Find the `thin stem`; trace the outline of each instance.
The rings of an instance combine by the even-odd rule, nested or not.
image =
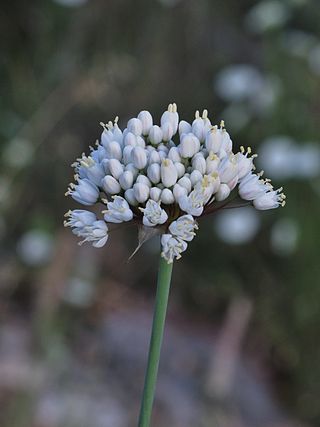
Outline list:
[[[149,352],[147,368],[141,406],[138,427],[149,427],[155,391],[158,369],[165,321],[168,301],[173,264],[169,264],[161,257],[159,265],[156,299],[153,320],[152,331],[149,348]]]

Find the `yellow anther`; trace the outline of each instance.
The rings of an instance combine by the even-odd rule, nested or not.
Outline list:
[[[220,123],[220,128],[224,128],[225,127],[225,123],[224,120],[221,120]]]
[[[196,110],[195,115],[195,119],[201,118],[200,117],[200,115],[199,110]]]
[[[208,115],[208,110],[206,109],[204,109],[202,113],[202,117],[203,119],[207,119]]]

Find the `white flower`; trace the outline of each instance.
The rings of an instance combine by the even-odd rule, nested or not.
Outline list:
[[[177,147],[171,147],[168,153],[168,158],[174,162],[179,162],[181,161],[181,157],[179,153],[179,151]]]
[[[231,155],[225,157],[219,165],[218,170],[219,175],[222,183],[227,183],[233,179],[238,173],[238,168],[237,161],[236,157],[232,154],[229,154]]]
[[[238,193],[241,198],[250,201],[257,210],[271,209],[283,205],[285,196],[281,193],[281,189],[274,191],[268,179],[261,179],[262,174],[251,173],[255,168],[252,162],[257,155],[251,155],[250,146],[246,151],[242,146],[237,154],[232,152],[232,141],[221,120],[220,126],[212,126],[206,109],[201,114],[197,110],[192,124],[179,119],[176,104],[171,103],[161,117],[161,126],[154,124],[151,114],[145,110],[140,112],[137,117],[129,120],[123,132],[118,127],[118,117],[113,123],[103,124],[101,140],[88,156],[84,154],[74,163],[76,183],[71,184],[67,193],[77,201],[85,205],[93,205],[100,200],[108,205],[104,215],[104,221],[97,220],[95,214],[85,211],[74,211],[65,223],[73,228],[74,233],[97,246],[104,244],[107,239],[106,221],[117,222],[131,221],[135,213],[135,222],[140,223],[147,227],[168,226],[168,231],[163,240],[163,255],[170,263],[175,258],[179,258],[187,246],[186,241],[191,241],[197,227],[194,218],[223,208],[230,202],[229,193],[238,186]],[[102,197],[104,192],[107,196],[107,200]],[[110,195],[117,195],[110,201]]]
[[[141,183],[135,183],[133,187],[134,195],[136,199],[139,203],[143,203],[146,202],[149,196],[149,194],[150,190],[148,185]]]
[[[178,184],[175,184],[172,191],[176,202],[179,202],[179,199],[183,196],[187,196],[188,193],[186,188],[185,188],[177,183]]]
[[[162,137],[163,141],[169,141],[172,137],[174,135],[174,131],[172,126],[170,122],[164,122],[161,126],[162,133]]]
[[[187,190],[187,193],[190,193],[192,186],[192,184],[190,178],[186,176],[184,176],[178,180],[177,184],[178,184],[183,187]]]
[[[172,130],[172,134],[171,136],[175,134],[177,132],[179,121],[179,116],[177,112],[177,106],[174,102],[173,104],[169,104],[168,109],[168,110],[163,113],[160,120],[162,130],[169,123]],[[172,137],[168,138],[171,139],[171,138]]]
[[[149,111],[141,111],[138,115],[138,119],[141,121],[142,125],[142,134],[146,136],[147,135],[148,135],[151,128],[153,124],[153,120],[152,116]]]
[[[194,170],[198,170],[203,176],[206,172],[206,161],[202,153],[198,153],[193,157],[192,162],[192,166]]]
[[[120,176],[123,172],[124,171],[124,167],[122,163],[120,163],[120,161],[116,159],[110,159],[108,162],[108,168],[111,174],[114,178],[118,180]]]
[[[215,154],[211,151],[210,151],[208,156],[206,159],[206,173],[211,173],[215,171],[217,171],[220,161],[220,158]]]
[[[211,129],[207,134],[206,136],[205,145],[208,152],[217,153],[218,153],[221,147],[221,143],[222,143],[220,131],[218,130],[217,126],[215,126],[211,128]]]
[[[104,215],[104,218],[106,222],[118,223],[130,221],[133,217],[133,213],[130,208],[128,202],[123,198],[119,196],[113,196],[113,202],[107,202],[107,210],[103,211]]]
[[[74,211],[69,210],[64,216],[68,219],[63,222],[65,227],[69,226],[73,228],[73,232],[76,234],[79,230],[88,225],[92,225],[97,219],[95,214],[89,211],[85,210],[72,210]]]
[[[162,140],[163,134],[161,128],[157,125],[153,125],[150,130],[149,133],[149,139],[151,143],[156,145],[160,143]]]
[[[167,187],[171,187],[177,182],[178,176],[177,170],[171,159],[166,159],[162,161],[161,166],[161,180],[164,186]]]
[[[64,226],[69,226],[73,229],[73,233],[79,237],[85,238],[78,244],[81,244],[87,241],[92,242],[93,246],[97,248],[102,247],[107,242],[108,236],[108,228],[106,223],[101,220],[97,220],[96,215],[91,212],[83,210],[75,210],[73,211],[69,211],[64,215],[69,218],[64,222]]]
[[[78,202],[84,205],[92,205],[97,202],[99,195],[99,191],[96,185],[86,178],[82,179],[79,179],[76,185],[72,183],[70,185],[66,195],[71,195],[72,198]]]
[[[112,195],[117,194],[121,191],[121,187],[118,181],[112,176],[110,175],[108,175],[104,177],[102,181],[102,186],[106,193],[107,193]]]
[[[168,216],[165,210],[160,207],[160,203],[156,202],[153,200],[148,200],[148,201],[145,208],[139,208],[143,213],[143,223],[145,226],[149,226],[151,227],[155,226],[159,224],[163,224],[167,221],[168,217]]]
[[[256,198],[253,202],[254,207],[259,210],[264,210],[273,209],[279,207],[280,205],[283,206],[285,205],[285,196],[282,192],[282,187],[277,190],[268,192]]]
[[[86,242],[92,242],[92,244],[95,248],[99,248],[103,247],[106,243],[108,239],[108,229],[107,225],[104,221],[100,220],[96,220],[92,225],[84,227],[82,231],[77,234],[80,237],[84,237],[83,241],[79,242],[79,244],[82,244]]]
[[[147,155],[145,149],[141,147],[137,146],[135,147],[134,147],[131,153],[132,162],[134,166],[138,169],[144,169],[147,164]]]
[[[187,133],[189,134],[183,134],[180,143],[178,147],[181,157],[186,158],[190,158],[194,156],[199,150],[200,146],[200,142],[196,136],[192,133]]]
[[[192,127],[191,124],[183,120],[181,120],[179,124],[179,130],[180,138],[183,134],[187,134],[191,132],[192,131]]]
[[[215,195],[216,202],[217,201],[222,201],[228,198],[230,194],[230,189],[228,185],[223,183],[223,184],[220,185],[219,189]]]
[[[245,177],[241,181],[239,185],[239,196],[245,200],[253,200],[262,195],[272,188],[271,184],[261,179],[260,175],[250,173]]]
[[[147,170],[147,173],[148,177],[153,184],[156,184],[160,182],[161,176],[160,169],[161,169],[159,164],[157,163],[152,163],[154,164],[150,164]]]
[[[201,191],[193,190],[188,196],[184,196],[180,197],[178,202],[181,209],[182,210],[187,213],[193,216],[200,216],[202,213],[204,208],[204,204],[206,199],[206,195]]]
[[[124,196],[128,203],[132,206],[138,206],[139,203],[135,197],[135,194],[133,188],[129,188],[124,192]]]
[[[241,152],[238,152],[235,156],[238,167],[238,176],[239,180],[246,176],[253,168],[253,159],[258,155],[254,155],[250,157],[247,156],[252,153],[251,152],[251,148],[249,146],[246,153],[243,146],[240,147]]]
[[[185,251],[187,248],[187,243],[183,240],[178,238],[174,238],[171,234],[163,234],[161,240],[162,247],[162,251],[161,255],[169,264],[173,262],[175,258],[176,259],[180,259],[181,257],[181,253]]]
[[[131,171],[127,170],[128,171],[124,171],[119,177],[119,184],[121,185],[122,189],[126,190],[131,188],[133,184],[133,180],[134,180],[133,174]]]
[[[185,165],[184,167],[183,163],[179,162],[175,162],[174,165],[177,171],[178,178],[180,178],[184,176],[185,172]]]
[[[199,229],[194,219],[191,215],[184,215],[180,217],[179,217],[176,221],[172,222],[169,228],[170,233],[175,237],[181,238],[182,239],[186,241],[191,241],[194,237],[196,234],[194,230],[195,230]]]
[[[133,118],[128,121],[127,126],[128,131],[132,133],[137,136],[140,136],[142,133],[142,121],[137,118]]]
[[[169,205],[175,202],[175,199],[173,193],[170,189],[166,188],[162,190],[161,195],[161,201],[165,204]]]
[[[109,141],[105,146],[106,157],[109,159],[114,159],[121,160],[122,156],[122,149],[120,145],[117,141]]]
[[[158,202],[160,199],[162,190],[160,188],[156,187],[152,187],[150,190],[150,198],[155,201]]]

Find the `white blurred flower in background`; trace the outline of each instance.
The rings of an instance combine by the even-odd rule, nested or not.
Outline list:
[[[309,67],[313,73],[320,76],[320,43],[317,44],[317,45],[313,47],[309,53],[308,58]]]
[[[258,69],[248,64],[237,64],[235,65],[231,65],[222,69],[217,76],[215,82],[215,88],[218,95],[226,101],[242,101],[254,97],[262,88],[264,84],[264,78]]]
[[[254,116],[267,113],[272,109],[281,91],[281,87],[280,80],[275,76],[269,75],[265,75],[255,67],[249,64],[233,64],[221,69],[214,80],[214,89],[218,96],[229,104],[223,112],[223,116],[228,123],[232,123],[233,130],[238,130],[247,125]]]
[[[68,303],[75,306],[80,307],[86,307],[90,305],[93,299],[94,295],[94,290],[90,281],[77,277],[71,277],[66,284],[62,298]]]
[[[251,241],[257,233],[260,227],[260,220],[259,216],[253,208],[249,207],[239,209],[225,210],[218,213],[214,225],[215,232],[221,240],[229,244],[243,244]]]
[[[297,223],[293,219],[287,218],[282,218],[277,221],[273,226],[271,232],[271,246],[274,252],[279,255],[289,255],[293,253],[296,249],[298,243],[299,231]]]
[[[77,7],[82,5],[88,2],[88,0],[53,0],[54,2],[63,6],[70,7]]]
[[[282,36],[281,43],[282,47],[290,54],[301,58],[306,58],[312,48],[316,44],[318,39],[313,35],[304,31],[293,29],[295,30],[289,30],[285,32]]]
[[[38,229],[34,229],[26,232],[22,236],[18,242],[17,247],[17,251],[20,258],[24,263],[30,266],[35,267],[39,267],[47,263],[50,259],[52,255],[53,251],[53,240],[52,236],[48,233],[42,230]]]
[[[27,165],[31,162],[33,156],[34,150],[32,143],[28,140],[20,138],[16,138],[9,142],[9,143],[5,148],[3,152],[3,158],[6,163],[13,167],[23,167]]]
[[[287,136],[282,136],[278,135],[267,139],[261,144],[258,161],[260,167],[264,169],[273,179],[309,179],[314,178],[320,174],[320,148],[319,144],[313,143],[301,144],[297,143],[291,138]]]
[[[262,1],[256,4],[251,8],[246,17],[245,22],[246,25],[249,30],[255,33],[262,33],[271,30],[280,28],[286,24],[290,17],[291,14],[290,5],[283,1],[271,0],[268,1]]]

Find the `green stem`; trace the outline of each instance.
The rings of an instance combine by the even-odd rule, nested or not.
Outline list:
[[[147,368],[141,406],[138,427],[149,427],[155,391],[158,370],[160,355],[168,301],[173,264],[168,264],[162,257],[160,260],[159,266],[156,297],[153,321],[151,338],[149,348],[149,352]]]

